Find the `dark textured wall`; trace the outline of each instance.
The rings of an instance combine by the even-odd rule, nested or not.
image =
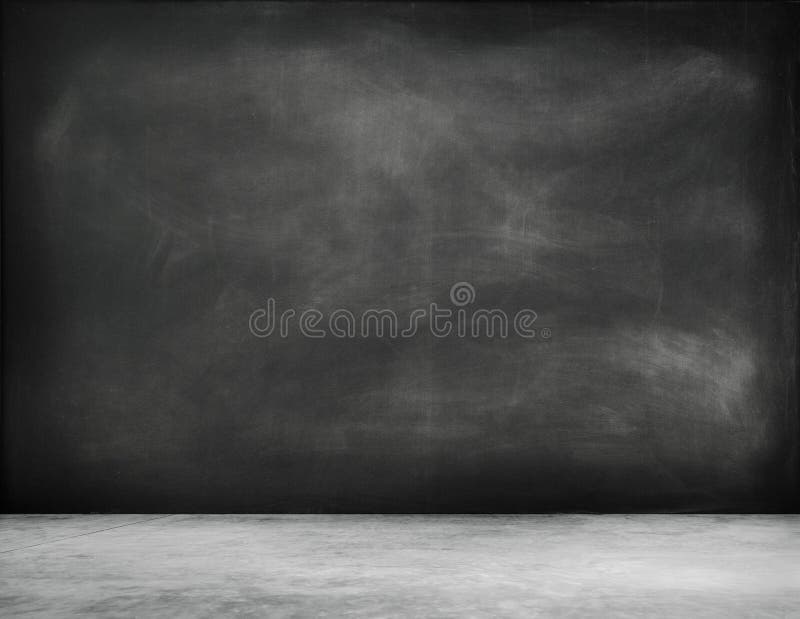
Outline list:
[[[796,389],[796,206],[791,174],[794,14],[782,5],[314,5],[180,4],[9,6],[4,10],[3,149],[3,497],[8,510],[44,511],[321,511],[786,510],[797,506],[798,432]],[[255,338],[247,327],[250,314],[272,296],[281,309],[389,308],[402,315],[433,301],[448,307],[450,286],[467,281],[477,290],[473,308],[533,308],[551,339],[434,337],[423,329],[413,338]]]

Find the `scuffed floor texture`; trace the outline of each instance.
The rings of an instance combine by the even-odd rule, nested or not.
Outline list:
[[[800,516],[626,516],[622,515],[486,516],[94,515],[29,516],[9,515],[0,518],[0,615],[32,617],[96,616],[101,617],[351,616],[364,617],[520,617],[542,616],[597,617],[800,617]]]

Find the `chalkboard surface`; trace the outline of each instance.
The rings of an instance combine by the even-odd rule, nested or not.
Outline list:
[[[797,507],[797,207],[792,165],[796,74],[796,15],[781,5],[513,5],[188,3],[102,4],[11,5],[4,10],[3,115],[3,498],[6,509],[26,511],[202,511],[503,512],[569,510],[630,511],[782,511]]]

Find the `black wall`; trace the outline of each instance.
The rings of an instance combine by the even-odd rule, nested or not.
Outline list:
[[[467,511],[627,510],[780,511],[797,507],[797,209],[792,175],[795,14],[783,5],[313,5],[150,3],[11,5],[4,10],[3,99],[3,500],[11,511]],[[449,287],[463,280],[475,286],[474,308],[534,309],[551,338],[435,338],[425,327],[413,338],[253,337],[247,325],[252,312],[274,297],[279,310],[388,308],[401,315],[434,302],[450,308]]]

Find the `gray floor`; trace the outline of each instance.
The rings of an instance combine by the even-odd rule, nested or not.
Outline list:
[[[1,616],[203,617],[248,616],[471,617],[549,616],[800,617],[800,516],[190,516],[84,515],[80,516],[0,516],[0,612]]]

